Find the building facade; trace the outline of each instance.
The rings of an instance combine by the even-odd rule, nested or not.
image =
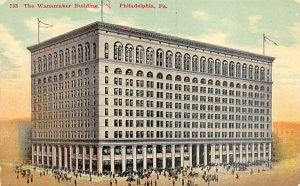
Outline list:
[[[149,31],[105,23],[96,22],[27,48],[31,51],[32,81],[32,160],[34,164],[75,171],[99,172],[110,171],[115,172],[153,168],[169,168],[193,166],[203,164],[239,162],[251,162],[271,159],[272,123],[272,63],[275,58],[194,41]]]

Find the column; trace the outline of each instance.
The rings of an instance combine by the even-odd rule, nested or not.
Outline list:
[[[192,167],[192,144],[190,144],[189,147],[189,166]]]
[[[246,162],[250,161],[249,160],[249,154],[248,150],[249,148],[249,144],[246,144]]]
[[[47,155],[46,153],[47,156],[46,157],[47,161],[46,159],[47,163],[47,166],[50,166],[50,162],[49,158],[50,154],[50,145],[47,145]]]
[[[266,143],[263,143],[263,158],[265,162],[266,160]]]
[[[93,154],[94,154],[93,150],[93,146],[90,146],[89,149],[90,156],[89,159],[89,169],[92,174],[93,172],[93,165],[92,167],[93,163],[92,165],[93,161]]]
[[[147,169],[147,145],[143,145],[142,147],[143,159],[143,169]]]
[[[213,144],[211,144],[211,163],[215,163],[215,145]]]
[[[156,145],[153,145],[153,168],[155,169],[157,166],[156,159],[157,161],[156,152]]]
[[[53,167],[57,168],[56,157],[56,149],[55,145],[52,145],[52,168],[55,168]]]
[[[258,160],[261,160],[261,152],[260,151],[261,145],[262,144],[258,143],[257,148],[258,156]]]
[[[272,143],[269,143],[269,160],[273,159],[272,158]]]
[[[175,145],[171,145],[171,149],[172,163],[172,168],[175,169]]]
[[[67,169],[68,169],[68,151],[67,146],[64,146],[64,168]]]
[[[235,164],[236,160],[236,144],[233,144],[233,161]]]
[[[204,144],[204,165],[207,165],[207,144]]]
[[[252,150],[252,162],[256,161],[255,160],[255,154],[254,143],[251,144]]]
[[[180,151],[181,163],[181,167],[184,167],[184,145],[180,145]]]
[[[126,170],[126,146],[121,146],[121,150],[122,162],[122,172],[125,172]]]
[[[230,160],[229,156],[230,158],[229,145],[230,144],[226,144],[226,155],[227,159],[226,162],[229,163],[229,158]]]
[[[32,146],[32,150],[31,148],[32,152],[32,165],[33,165],[37,162],[34,162],[34,147],[35,147],[33,143]]]
[[[36,159],[37,163],[35,164],[39,165],[39,155],[40,149],[40,145],[37,144],[36,146],[37,146]]]
[[[161,168],[165,169],[166,167],[166,145],[162,145],[162,165],[163,167]]]
[[[86,146],[82,146],[82,170],[85,171],[85,166],[86,152]]]
[[[114,163],[115,159],[114,154],[115,147],[113,146],[111,146],[110,149],[110,156],[111,168],[111,172],[114,173],[115,163],[114,165],[115,161]]]
[[[74,171],[73,168],[72,162],[73,150],[72,146],[70,144],[69,149],[69,167],[71,171]]]
[[[196,144],[196,164],[197,166],[200,165],[200,145],[198,144]]]
[[[98,173],[102,173],[103,171],[103,167],[102,152],[102,146],[100,145],[98,145],[97,150],[97,163]]]
[[[242,144],[239,144],[239,149],[240,153],[239,157],[240,155],[239,162],[242,163],[243,161],[243,155]]]
[[[78,163],[79,159],[78,161],[79,157],[79,147],[77,144],[75,147],[75,162],[76,166],[75,164],[76,171],[75,169],[76,173],[78,170]]]
[[[44,157],[45,149],[45,145],[42,145],[42,153],[41,151],[42,159],[42,164],[44,167]]]
[[[58,168],[61,169],[62,167],[62,150],[60,144],[58,147],[58,153],[59,157],[58,155],[59,163]]]
[[[223,144],[220,144],[219,149],[219,155],[220,159],[219,157],[219,163],[223,163]]]
[[[136,154],[136,147],[137,149],[136,145],[133,145],[132,148],[133,164],[133,171],[136,171],[137,169],[137,160],[136,157],[137,159]]]

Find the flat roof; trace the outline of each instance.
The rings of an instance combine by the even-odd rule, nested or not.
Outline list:
[[[268,56],[260,54],[250,52],[217,45],[207,43],[188,39],[180,38],[180,37],[163,34],[152,31],[124,26],[108,23],[100,22],[98,21],[60,35],[44,41],[38,44],[27,47],[27,49],[33,52],[43,48],[49,47],[55,44],[60,43],[74,37],[93,31],[98,30],[111,32],[139,37],[146,39],[155,40],[163,42],[197,49],[223,54],[255,60],[267,62],[274,62],[275,57]]]

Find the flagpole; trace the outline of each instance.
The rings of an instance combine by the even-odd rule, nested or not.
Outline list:
[[[103,22],[103,0],[101,0],[101,22]]]
[[[40,43],[40,22],[39,18],[37,18],[38,22],[38,43]]]
[[[263,56],[265,53],[265,49],[264,46],[265,48],[264,43],[264,32],[263,34]]]

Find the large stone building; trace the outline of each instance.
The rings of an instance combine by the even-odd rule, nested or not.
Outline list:
[[[35,164],[46,165],[57,168],[100,172],[109,171],[113,172],[151,168],[184,167],[205,164],[231,162],[244,162],[271,159],[272,119],[272,63],[275,58],[162,34],[145,30],[105,23],[96,22],[29,47],[31,52],[32,82],[32,160]]]

